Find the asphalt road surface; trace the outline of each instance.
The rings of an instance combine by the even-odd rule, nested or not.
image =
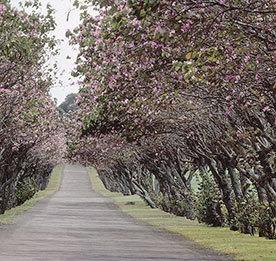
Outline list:
[[[89,178],[85,168],[74,166],[65,166],[62,183],[59,191],[51,197],[40,202],[33,208],[17,218],[16,224],[0,226],[0,260],[6,261],[37,260],[51,260],[56,261],[70,260],[74,261],[85,260],[119,261],[130,260],[156,261],[163,260],[230,260],[230,258],[199,247],[195,244],[178,236],[159,231],[128,216],[116,208],[110,199],[101,196],[92,190]]]

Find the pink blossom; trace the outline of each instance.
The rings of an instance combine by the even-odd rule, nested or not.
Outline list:
[[[3,93],[3,94],[7,94],[11,93],[11,90],[4,88],[0,88],[0,94]]]
[[[184,34],[185,33],[189,31],[193,23],[191,20],[187,20],[183,25],[182,23],[181,30]]]
[[[6,13],[7,7],[5,5],[0,3],[0,16],[4,15],[5,11]]]
[[[232,98],[229,94],[226,98],[226,101],[230,101]]]

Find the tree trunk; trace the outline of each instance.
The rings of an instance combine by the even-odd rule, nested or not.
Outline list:
[[[227,176],[225,169],[221,166],[221,167],[217,166],[216,162],[212,161],[209,166],[212,173],[213,173],[215,181],[216,181],[222,193],[222,199],[225,205],[228,212],[229,225],[231,230],[235,231],[239,230],[239,227],[237,223],[235,205],[234,201],[232,197],[232,191],[230,179]]]

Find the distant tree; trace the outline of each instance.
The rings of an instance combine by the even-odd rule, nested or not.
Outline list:
[[[61,114],[66,114],[73,111],[76,111],[77,107],[76,102],[76,98],[77,94],[73,93],[70,94],[66,96],[68,97],[66,97],[64,102],[59,105],[58,109]]]

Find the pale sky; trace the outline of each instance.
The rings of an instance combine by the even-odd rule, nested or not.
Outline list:
[[[59,81],[61,81],[61,85],[59,82],[51,91],[51,94],[53,98],[57,99],[57,103],[60,104],[65,98],[69,94],[73,92],[78,92],[79,87],[76,79],[72,79],[71,72],[75,66],[75,60],[78,52],[76,47],[70,46],[68,40],[65,36],[66,31],[69,29],[73,29],[78,26],[80,22],[79,17],[79,11],[74,9],[73,4],[73,0],[42,0],[41,2],[45,5],[43,9],[49,2],[56,11],[55,16],[57,25],[54,33],[58,39],[64,40],[59,46],[60,52],[59,56],[54,58],[57,62],[59,73]],[[20,1],[20,0],[13,0],[11,1],[16,7]],[[68,22],[67,20],[67,14],[71,10]],[[68,55],[72,58],[70,60],[66,59]]]

